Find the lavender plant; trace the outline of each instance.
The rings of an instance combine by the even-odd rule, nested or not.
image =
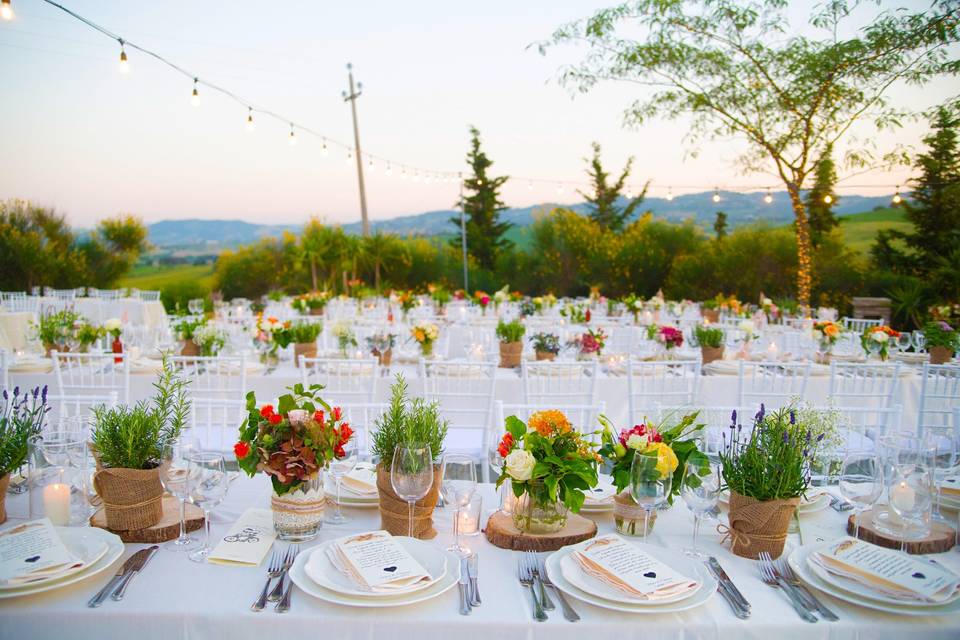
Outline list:
[[[0,405],[0,477],[17,470],[23,465],[28,453],[28,442],[31,437],[39,435],[46,415],[51,410],[47,402],[47,388],[45,384],[21,395],[19,387],[14,388],[12,394],[7,390],[3,390]]]

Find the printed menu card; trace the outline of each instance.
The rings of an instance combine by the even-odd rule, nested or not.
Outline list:
[[[422,582],[428,582],[432,580],[431,576],[403,546],[386,531],[382,530],[363,534],[348,536],[335,541],[327,547],[327,553],[333,565],[348,576],[362,589],[375,592],[394,592],[408,589]]]
[[[220,541],[208,558],[208,562],[223,564],[259,565],[268,552],[276,537],[273,525],[272,512],[266,509],[248,508]]]
[[[960,577],[943,567],[895,550],[883,548],[851,537],[847,537],[833,543],[821,550],[810,555],[809,560],[833,575],[852,580],[884,594],[903,599],[938,603],[952,600],[960,589]]]
[[[0,533],[0,586],[11,587],[54,577],[75,571],[85,566],[83,561],[73,556],[65,546],[48,518],[16,526]]]
[[[614,534],[608,534],[585,543],[575,550],[572,555],[584,572],[606,584],[641,600],[654,600],[670,598],[685,594],[691,594],[699,588],[699,582],[689,578],[674,570],[634,545]]]

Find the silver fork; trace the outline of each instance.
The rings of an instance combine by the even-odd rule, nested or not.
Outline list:
[[[766,584],[771,587],[778,588],[786,594],[790,600],[795,610],[801,618],[808,622],[816,623],[819,620],[807,610],[803,603],[786,582],[782,578],[778,577],[774,571],[769,554],[762,552],[760,554],[758,565],[762,580]]]
[[[534,589],[534,584],[532,576],[525,564],[524,554],[522,553],[518,556],[517,571],[518,579],[521,585],[527,587],[530,593],[533,605],[533,616],[536,621],[541,622],[547,620],[547,616],[541,606]]]
[[[526,563],[535,582],[538,587],[539,597],[542,606],[545,611],[551,611],[555,610],[555,606],[547,594],[542,577],[541,577],[538,565],[538,559],[536,553],[532,551],[526,551]]]
[[[286,613],[290,608],[290,604],[292,593],[292,589],[293,583],[289,576],[289,568],[299,553],[300,548],[299,545],[291,545],[292,549],[292,555],[290,558],[290,565],[287,566],[280,580],[282,586],[286,581],[286,586],[283,592],[282,598],[274,608],[275,612],[280,613]]]
[[[773,567],[776,573],[780,576],[799,593],[801,599],[805,601],[808,609],[816,609],[824,619],[831,621],[835,621],[839,620],[838,616],[823,604],[819,599],[815,597],[799,579],[787,562],[786,563],[782,557],[773,562]]]
[[[281,570],[280,580],[276,586],[270,593],[267,600],[271,602],[276,602],[280,600],[283,594],[284,577],[292,564],[296,554],[295,545],[289,545],[285,553]]]
[[[580,616],[576,612],[569,604],[564,595],[551,581],[547,572],[544,564],[541,559],[539,566],[539,572],[543,584],[553,589],[561,605],[563,613],[565,619],[571,622],[575,622],[580,620]]]
[[[264,607],[266,603],[269,589],[272,580],[281,576],[283,569],[283,555],[278,549],[274,549],[270,559],[267,572],[268,576],[260,595],[250,608],[254,611],[261,611]]]

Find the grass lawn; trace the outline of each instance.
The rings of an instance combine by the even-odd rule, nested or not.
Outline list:
[[[905,219],[904,213],[901,208],[885,208],[879,210],[839,217],[840,226],[847,244],[852,248],[864,254],[868,253],[878,231],[886,229],[895,229],[903,231],[911,231],[913,225]]]
[[[182,282],[196,282],[208,289],[212,287],[214,270],[213,265],[185,265],[138,266],[120,281],[119,285],[123,287],[133,287],[144,290],[164,290],[167,286],[178,284]]]

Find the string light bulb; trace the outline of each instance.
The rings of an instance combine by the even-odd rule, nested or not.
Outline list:
[[[557,186],[556,192],[558,196],[563,194],[563,187],[562,183],[559,183]]]
[[[389,162],[388,161],[387,166],[385,171],[385,175],[389,177],[392,176],[392,168]]]
[[[892,199],[892,203],[895,205],[898,205],[902,203],[902,198],[899,192],[899,185],[897,185],[895,194],[894,195]]]
[[[124,46],[124,41],[120,38],[121,51],[120,56],[119,69],[120,73],[125,75],[130,72],[130,68]]]
[[[353,157],[352,155],[352,151],[353,150],[349,149],[347,150],[347,154],[345,157],[345,164],[349,164]]]
[[[200,106],[200,99],[198,91],[198,78],[194,78],[194,82],[193,87],[191,98],[191,103],[194,108]]]
[[[666,199],[668,202],[673,200],[674,197],[672,193],[672,189],[668,187],[668,191],[666,195]]]
[[[420,177],[418,171],[414,171],[413,180],[414,182],[418,182],[420,181]]]
[[[246,123],[246,129],[248,132],[252,132],[255,130],[255,126],[252,114],[252,107],[248,107],[248,117]]]
[[[823,202],[828,205],[832,203],[833,202],[833,198],[830,194],[826,194],[823,198]]]
[[[321,152],[322,157],[326,157],[330,154],[329,153],[327,146],[326,138],[323,138]]]
[[[370,157],[368,163],[368,170],[371,174],[373,173],[375,168],[374,166],[374,162],[372,157]]]
[[[768,187],[766,195],[764,197],[764,202],[767,204],[772,204],[773,200],[773,197],[771,193],[769,188]]]
[[[0,16],[4,20],[9,21],[13,20],[15,16],[11,4],[11,0],[0,0]]]
[[[718,203],[722,200],[721,199],[720,195],[717,189],[715,189],[712,198],[713,203]]]
[[[295,134],[294,127],[293,123],[290,123],[290,131],[289,135],[288,140],[290,146],[296,146],[297,140]]]

